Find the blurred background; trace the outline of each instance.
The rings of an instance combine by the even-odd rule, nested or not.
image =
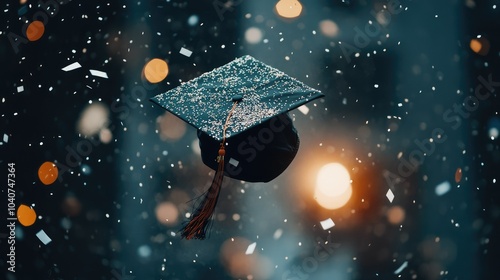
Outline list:
[[[275,0],[131,1],[25,0],[2,2],[0,25],[0,130],[1,218],[7,226],[9,212],[8,187],[15,189],[15,273],[9,272],[10,228],[0,226],[0,279],[359,279],[494,279],[498,275],[500,206],[498,184],[500,169],[499,133],[500,79],[500,1],[449,0],[445,1],[321,1]],[[208,188],[214,173],[201,162],[196,130],[152,103],[148,99],[247,53],[323,92],[326,96],[291,112],[302,143],[296,159],[284,173],[270,183],[247,183],[226,178],[208,240],[183,240],[178,232],[193,208],[193,200]],[[14,172],[16,184],[8,185],[7,177]]]

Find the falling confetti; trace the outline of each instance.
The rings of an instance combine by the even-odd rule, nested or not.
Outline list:
[[[9,138],[10,137],[6,134],[4,134],[3,137],[3,142],[7,143]]]
[[[303,106],[298,107],[298,110],[305,115],[307,115],[309,111],[309,108],[305,105],[301,105]]]
[[[192,51],[189,50],[183,47],[180,50],[180,54],[185,55],[183,56],[190,57],[192,55]]]
[[[247,255],[249,255],[253,254],[254,251],[256,247],[256,242],[252,243],[247,247],[245,254]]]
[[[24,91],[24,86],[18,86],[17,89],[18,94],[19,93]]]
[[[435,191],[436,195],[441,196],[445,194],[450,191],[451,187],[451,184],[447,181],[441,183],[436,186]]]
[[[36,235],[43,244],[46,245],[52,241],[50,237],[43,231],[45,230],[40,230]]]
[[[30,207],[26,205],[22,204],[18,207],[17,212],[17,218],[20,223],[24,226],[28,227],[34,224],[36,220],[36,212]]]
[[[408,262],[406,261],[395,271],[394,272],[395,275],[399,274],[408,266]]]
[[[90,70],[91,75],[98,77],[105,78],[107,79],[108,77],[107,73],[102,71],[90,69],[89,72]]]
[[[50,185],[50,184],[54,183],[58,176],[58,171],[57,167],[54,163],[50,162],[44,162],[40,167],[38,171],[38,175],[41,182],[46,185]]]
[[[70,71],[83,67],[77,62],[75,62],[63,68],[62,69],[62,70],[68,72],[66,71]]]
[[[324,230],[327,230],[335,226],[335,224],[331,218],[328,218],[328,219],[321,221],[320,222],[321,225]]]
[[[391,203],[392,203],[395,196],[394,196],[393,192],[389,189],[386,194],[386,196],[390,202]]]
[[[282,236],[283,232],[283,230],[282,229],[278,229],[274,232],[273,237],[273,239],[277,240]]]

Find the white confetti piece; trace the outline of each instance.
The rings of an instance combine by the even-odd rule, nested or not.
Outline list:
[[[298,107],[298,110],[305,115],[307,115],[309,111],[309,108],[305,105],[301,105],[303,106]]]
[[[447,193],[451,189],[451,185],[448,181],[444,181],[436,186],[435,191],[436,195],[441,196]]]
[[[43,244],[44,242],[44,245],[46,245],[52,241],[50,237],[43,231],[45,230],[40,230],[36,235]]]
[[[91,75],[98,77],[105,78],[107,79],[108,78],[107,73],[102,71],[90,69],[89,72],[90,70]]]
[[[239,161],[233,158],[230,158],[229,163],[230,164],[234,166],[235,167],[237,167],[239,163]]]
[[[273,237],[273,239],[277,240],[278,239],[282,236],[283,231],[282,229],[278,229],[274,232]]]
[[[19,93],[24,91],[24,86],[18,86],[17,89],[18,94]]]
[[[79,68],[82,66],[77,62],[75,62],[63,68],[62,69],[62,70],[68,72],[66,71],[71,71]]]
[[[394,196],[393,192],[389,189],[386,194],[386,196],[391,203],[392,203],[393,200],[395,196]]]
[[[330,218],[327,219],[319,222],[324,230],[327,230],[331,228],[335,225],[332,219]]]
[[[394,272],[395,275],[399,274],[408,266],[408,262],[406,261],[395,271]]]
[[[247,249],[245,253],[246,255],[250,255],[253,254],[254,251],[256,247],[256,242],[255,242],[251,244],[247,247]]]
[[[180,55],[181,54],[187,57],[190,57],[192,53],[193,52],[189,50],[183,47],[182,47],[180,51]]]
[[[4,134],[3,138],[3,142],[7,143],[9,138],[10,137],[6,134]]]

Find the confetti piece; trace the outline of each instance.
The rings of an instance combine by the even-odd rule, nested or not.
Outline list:
[[[406,261],[395,271],[394,272],[395,275],[399,274],[408,266],[408,262]]]
[[[331,228],[335,225],[332,219],[330,218],[327,219],[319,222],[324,230],[327,230]]]
[[[27,13],[28,9],[28,6],[27,5],[23,5],[22,7],[18,9],[18,16],[22,16]]]
[[[3,138],[3,142],[7,143],[9,138],[10,137],[6,134],[4,134]]]
[[[309,108],[305,105],[301,105],[303,106],[298,107],[298,110],[305,115],[307,115],[309,111]]]
[[[41,182],[45,185],[49,185],[53,183],[54,183],[58,176],[58,171],[57,166],[53,163],[48,161],[43,163],[40,167],[38,171],[38,175]]]
[[[230,158],[229,163],[230,164],[234,166],[235,167],[237,167],[239,163],[239,161],[233,158]]]
[[[30,207],[26,205],[22,204],[18,207],[17,212],[17,216],[18,220],[22,225],[27,227],[32,225],[35,223],[36,219],[36,212]]]
[[[42,230],[40,230],[36,235],[43,244],[46,245],[52,241],[50,237]]]
[[[386,196],[390,202],[391,204],[393,200],[395,196],[394,196],[393,192],[389,189],[386,194]]]
[[[107,73],[102,71],[90,69],[89,72],[90,70],[91,75],[98,77],[105,78],[107,79],[108,78]]]
[[[24,91],[24,86],[18,86],[17,89],[18,94],[19,93]]]
[[[66,71],[71,71],[76,69],[81,68],[81,65],[77,62],[75,62],[63,68],[62,69],[62,70],[68,72]]]
[[[192,51],[189,50],[183,47],[182,47],[180,51],[180,54],[185,55],[183,56],[190,57],[192,55]]]
[[[451,187],[451,185],[448,181],[444,181],[436,186],[435,191],[436,195],[441,196],[445,194],[450,191]]]
[[[273,239],[277,240],[278,239],[282,236],[283,231],[282,229],[278,229],[274,232],[273,237]]]
[[[250,255],[253,254],[254,251],[256,247],[256,242],[255,242],[251,244],[247,247],[247,249],[245,253],[246,255]]]

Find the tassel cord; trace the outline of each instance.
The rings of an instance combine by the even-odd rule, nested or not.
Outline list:
[[[223,129],[223,135],[217,158],[218,164],[218,168],[214,176],[211,186],[205,194],[203,201],[199,204],[191,219],[182,229],[181,237],[188,239],[205,239],[206,235],[208,229],[219,197],[224,174],[226,131],[229,125],[230,119],[239,101],[234,101],[233,105],[226,119]]]

